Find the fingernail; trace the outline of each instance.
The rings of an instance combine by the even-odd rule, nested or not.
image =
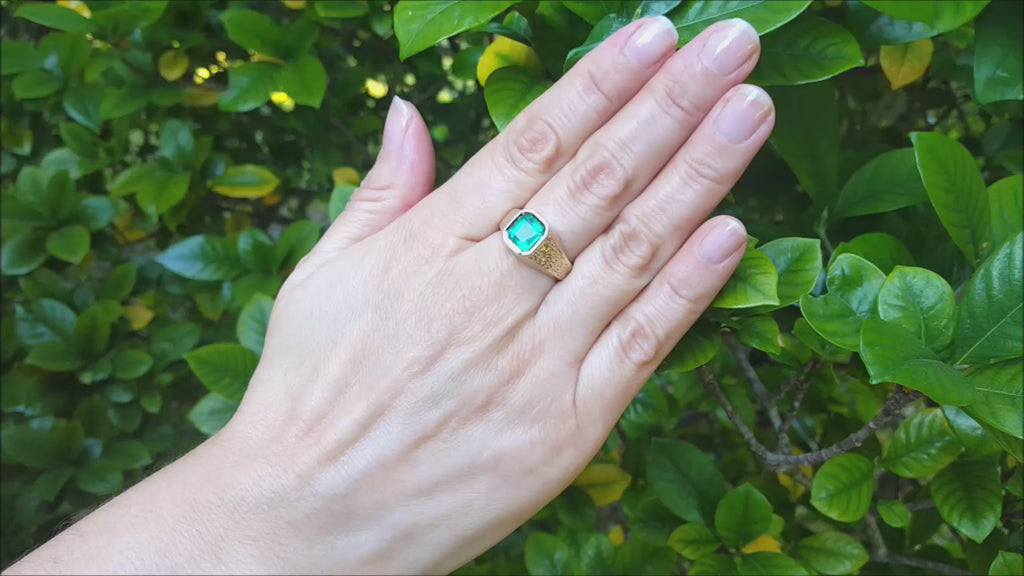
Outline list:
[[[720,75],[728,75],[736,71],[752,55],[759,43],[758,35],[752,26],[742,19],[730,19],[708,39],[701,53],[701,59],[704,65]]]
[[[675,48],[678,40],[678,33],[670,20],[662,15],[654,18],[648,18],[630,37],[624,50],[626,55],[637,67],[646,68],[651,66],[660,60],[667,53]]]
[[[745,247],[747,242],[747,235],[744,227],[740,222],[732,218],[725,218],[705,236],[699,247],[700,258],[708,265],[719,265],[725,262],[737,252]]]
[[[727,103],[718,113],[715,121],[718,134],[726,141],[732,144],[741,144],[751,137],[771,114],[772,104],[770,97],[762,90],[756,87],[748,85],[742,85],[730,95]]]
[[[411,113],[411,105],[406,101],[395,95],[392,100],[385,123],[383,132],[381,152],[389,152],[396,151],[401,148]]]

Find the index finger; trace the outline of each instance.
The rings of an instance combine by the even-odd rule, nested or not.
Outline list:
[[[642,18],[616,32],[588,54],[556,83],[521,112],[506,129],[466,163],[460,171],[428,198],[427,206],[439,211],[459,229],[453,232],[466,239],[480,240],[494,232],[500,220],[510,209],[520,207],[575,154],[584,141],[607,121],[642,88],[676,47],[678,37],[675,27],[666,17]]]

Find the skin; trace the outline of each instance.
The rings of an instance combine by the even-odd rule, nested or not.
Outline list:
[[[677,52],[675,31],[662,19],[646,18],[621,29],[581,61],[443,185],[435,189],[433,149],[426,126],[412,105],[395,99],[386,124],[381,156],[342,214],[284,284],[273,309],[263,355],[236,417],[209,441],[92,513],[14,565],[6,573],[444,573],[455,569],[499,541],[566,488],[593,457],[636,392],[723,286],[742,256],[747,239],[742,225],[730,216],[707,219],[765,141],[773,126],[774,110],[764,91],[740,84],[757,62],[758,36],[743,21],[718,22]],[[503,243],[497,225],[509,210],[526,206],[543,216],[575,265],[560,283],[518,261]]]

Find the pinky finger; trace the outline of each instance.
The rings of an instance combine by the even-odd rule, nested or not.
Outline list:
[[[737,219],[720,215],[703,224],[687,241],[651,282],[605,329],[594,344],[582,363],[576,394],[576,409],[582,420],[600,422],[610,428],[660,363],[710,304],[738,265],[747,243],[745,228]]]

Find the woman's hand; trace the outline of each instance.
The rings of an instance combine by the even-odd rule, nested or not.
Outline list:
[[[342,214],[287,281],[276,300],[260,364],[236,416],[216,438],[89,517],[29,557],[16,570],[46,569],[45,558],[60,558],[65,570],[414,573],[451,571],[495,544],[563,490],[590,460],[634,395],[721,288],[743,254],[747,238],[742,224],[730,217],[707,218],[765,141],[774,124],[772,102],[761,89],[739,84],[754,67],[760,47],[754,29],[738,20],[717,23],[676,53],[677,32],[665,18],[644,18],[615,33],[533,103],[450,180],[434,190],[434,157],[427,129],[414,107],[396,98],[389,111],[380,158]],[[560,283],[522,263],[504,244],[497,227],[507,212],[525,207],[542,214],[575,266]],[[97,551],[85,557],[74,546],[87,536]]]

